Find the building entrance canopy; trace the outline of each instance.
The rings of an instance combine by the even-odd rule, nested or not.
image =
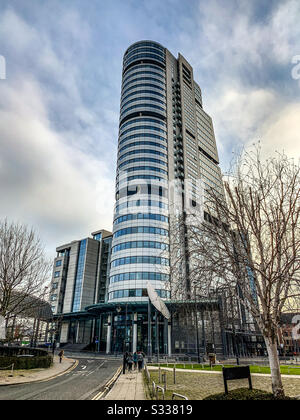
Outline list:
[[[141,313],[148,313],[148,302],[146,301],[144,302],[127,302],[105,303],[101,303],[89,306],[84,309],[90,314],[99,315],[103,313],[113,312],[117,312],[120,307],[122,310],[128,308],[126,310]],[[219,301],[216,299],[201,299],[196,302],[194,301],[164,301],[168,309],[172,312],[180,309],[187,305],[193,306],[193,308],[197,307],[198,310],[217,309],[219,306]]]

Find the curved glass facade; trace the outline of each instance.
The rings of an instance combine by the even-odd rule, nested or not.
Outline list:
[[[159,44],[149,41],[143,41],[132,45],[125,53],[123,63],[123,74],[120,113],[119,148],[116,187],[116,200],[112,249],[113,253],[110,275],[110,284],[108,294],[109,301],[147,301],[146,284],[149,280],[162,297],[167,298],[166,283],[169,278],[169,233],[168,198],[165,192],[168,179],[168,152],[166,114],[166,50]]]

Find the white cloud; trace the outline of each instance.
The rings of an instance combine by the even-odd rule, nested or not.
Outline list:
[[[1,151],[0,164],[1,216],[7,216],[33,224],[39,224],[43,239],[48,240],[50,236],[57,240],[61,236],[82,234],[87,236],[90,232],[85,229],[95,230],[99,228],[110,228],[112,223],[112,212],[114,200],[111,170],[104,162],[65,145],[59,135],[51,130],[43,104],[42,93],[34,81],[27,81],[19,85],[17,91],[8,86],[4,86],[0,106],[0,147]],[[3,104],[6,99],[10,105],[4,108]],[[58,245],[57,241],[53,246]]]
[[[53,47],[53,43],[46,30],[41,32],[33,28],[12,10],[8,10],[0,17],[0,36],[11,54],[10,65],[15,61],[17,65],[1,85],[0,106],[0,186],[1,196],[0,217],[9,217],[35,226],[39,231],[50,255],[58,244],[86,235],[99,228],[111,229],[114,199],[114,178],[112,174],[116,168],[111,168],[111,161],[105,161],[108,151],[99,156],[97,152],[108,133],[109,127],[102,126],[96,118],[95,111],[84,104],[80,91],[81,87],[78,69],[69,59],[69,54],[62,38],[58,53]],[[65,25],[69,23],[64,29],[66,36],[83,44],[88,42],[87,30],[80,34],[77,30],[80,21],[76,13],[67,13],[68,16],[60,16],[57,21]],[[64,123],[66,117],[70,118],[69,124],[60,128],[56,127],[58,119],[53,117],[53,112],[60,112],[59,116]],[[10,36],[14,27],[14,39]],[[95,140],[100,144],[93,147]],[[20,67],[19,63],[24,63],[24,68]]]

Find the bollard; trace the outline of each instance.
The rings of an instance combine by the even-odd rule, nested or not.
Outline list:
[[[166,392],[167,388],[167,374],[165,371],[162,375],[162,381],[164,385],[164,389]]]

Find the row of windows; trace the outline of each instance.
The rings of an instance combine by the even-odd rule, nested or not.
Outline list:
[[[168,205],[165,203],[160,201],[150,200],[135,200],[131,201],[128,201],[124,203],[117,205],[115,210],[117,214],[120,210],[121,210],[132,207],[157,207],[163,209],[168,209]]]
[[[75,282],[74,296],[73,305],[72,311],[74,312],[79,311],[80,307],[81,298],[81,294],[83,278],[84,267],[86,250],[87,246],[87,240],[82,240],[84,241],[81,241],[79,254],[77,270]]]
[[[124,298],[129,297],[147,297],[148,295],[147,289],[130,289],[128,290],[120,290],[109,293],[109,300]],[[170,298],[170,292],[163,290],[156,290],[157,294],[162,298]]]
[[[122,93],[122,97],[129,92],[135,89],[149,88],[153,88],[159,90],[163,92],[165,92],[165,87],[163,87],[150,83],[142,83],[136,84],[136,83],[134,84],[130,84],[132,85],[127,88],[123,89]],[[124,97],[123,99],[125,99]]]
[[[119,165],[119,169],[120,169],[125,166],[129,164],[137,163],[138,162],[150,162],[158,164],[165,166],[167,166],[167,163],[158,159],[153,158],[149,158],[145,157],[147,158],[136,158],[126,161]]]
[[[134,79],[146,78],[163,81],[165,82],[166,79],[164,70],[159,67],[155,65],[146,65],[142,66],[139,65],[132,67],[128,70],[127,71],[122,80],[123,88],[125,84],[132,83],[127,81],[131,80],[129,79],[136,78]],[[146,70],[146,69],[150,69],[150,70]],[[156,70],[154,71],[150,71],[152,70]],[[150,76],[155,76],[155,79],[154,77]],[[156,78],[158,77],[159,79]]]
[[[145,171],[152,171],[161,173],[167,175],[167,171],[163,170],[164,169],[148,166],[137,166],[139,167],[135,167],[126,169],[127,172]]]
[[[164,236],[168,236],[169,234],[168,230],[161,228],[149,226],[137,226],[133,227],[129,227],[122,229],[119,230],[114,233],[114,238],[118,238],[118,237],[126,235],[143,233],[150,234],[160,235]]]
[[[157,89],[164,90],[165,92],[166,88],[165,89],[166,84],[164,78],[163,80],[157,79],[153,77],[138,77],[132,79],[125,83],[123,83],[122,90],[122,94],[123,94],[131,89],[133,89],[144,85],[147,86],[147,82],[154,82],[157,84],[152,84],[153,87]],[[163,77],[158,75],[157,75],[159,77]]]
[[[119,157],[119,161],[121,161],[125,158],[132,155],[139,154],[152,154],[163,157],[167,159],[167,155],[165,153],[155,150],[140,148],[142,149],[134,150],[125,153],[121,156]]]
[[[137,220],[154,220],[168,223],[169,219],[165,216],[160,214],[147,213],[143,214],[144,213],[140,213],[136,214],[130,214],[124,215],[116,219],[114,223],[117,224],[128,221]]]
[[[169,246],[168,244],[155,241],[131,241],[129,242],[122,243],[118,245],[117,245],[112,248],[112,253],[121,251],[123,250],[141,248],[147,248],[154,249],[169,250]]]
[[[128,101],[124,103],[122,100],[121,111],[130,104],[139,101],[151,101],[156,102],[161,104],[166,105],[166,102],[159,99],[155,97],[147,97],[142,96],[135,98]],[[158,94],[155,92],[147,92],[154,95]],[[163,96],[162,94],[161,96]]]
[[[123,79],[122,89],[128,85],[135,82],[140,80],[143,81],[154,81],[159,83],[165,85],[165,78],[164,74],[159,74],[161,73],[151,71],[143,70],[136,72],[135,72],[133,68],[134,73],[130,73],[128,72],[127,74]],[[155,78],[151,77],[152,76],[156,76]],[[155,69],[157,70],[156,66]],[[148,76],[146,75],[152,75]],[[129,80],[132,79],[134,80]]]
[[[160,56],[156,54],[146,53],[141,53],[139,54],[135,54],[132,58],[124,60],[124,67],[128,66],[131,63],[137,60],[143,59],[147,58],[154,59],[160,62],[165,63],[165,58]]]
[[[166,131],[158,127],[152,126],[144,126],[136,125],[120,133],[120,136],[122,136],[128,133],[129,132],[140,130],[152,130],[166,134]]]
[[[123,76],[123,80],[124,80],[128,77],[132,76],[133,74],[134,73],[139,70],[144,71],[145,71],[145,69],[155,70],[155,75],[165,78],[165,70],[163,69],[159,66],[155,64],[138,64],[138,63],[126,70]]]
[[[152,47],[161,51],[165,51],[165,48],[161,46],[162,45],[156,43],[152,41],[141,41],[139,42],[134,44],[128,48],[127,53],[128,53],[138,48],[144,47]]]
[[[155,134],[149,133],[138,133],[140,134],[135,134],[128,136],[125,138],[119,141],[119,146],[124,143],[130,140],[138,138],[139,139],[144,138],[148,138],[152,139],[152,138],[163,141],[163,142],[167,142],[167,140],[163,137]]]
[[[121,179],[118,184],[117,187],[122,184],[126,182],[130,182],[130,181],[139,179],[140,180],[151,180],[162,181],[166,182],[167,180],[158,176],[152,175],[137,175],[133,176],[129,176],[124,179]]]
[[[122,197],[131,196],[136,194],[145,195],[158,195],[162,197],[167,197],[167,189],[158,184],[138,183],[139,184],[135,185],[126,186],[118,191],[117,194],[119,195],[118,200]]]
[[[152,142],[148,141],[142,141],[138,142],[133,142],[121,148],[119,151],[120,154],[125,150],[132,147],[143,146],[150,146],[162,148],[162,149],[167,151],[167,147],[159,143]]]
[[[152,53],[160,55],[161,57],[165,57],[165,51],[163,51],[159,49],[147,46],[138,46],[137,44],[136,48],[130,51],[126,51],[128,52],[125,54],[124,61],[130,57],[134,56],[135,54],[144,53]]]
[[[112,267],[117,267],[121,265],[136,264],[153,264],[169,266],[169,259],[160,257],[150,256],[129,256],[131,257],[126,257],[115,259],[117,260],[112,261],[111,266]]]
[[[120,130],[121,131],[126,127],[133,124],[137,124],[143,122],[149,123],[153,123],[161,125],[165,127],[167,127],[166,126],[165,122],[162,121],[157,119],[149,118],[134,118],[125,123],[121,125]]]
[[[159,110],[165,112],[165,109],[157,105],[141,103],[142,104],[135,105],[122,110],[121,117],[122,120],[123,115],[129,111],[131,111],[138,108],[151,108]]]
[[[128,98],[132,96],[149,94],[158,96],[162,98],[165,98],[165,94],[162,94],[162,93],[150,90],[137,90],[137,91],[129,93],[129,94],[123,97],[122,95],[122,103]],[[136,98],[130,101],[129,101],[124,105],[122,106],[126,106],[128,103],[143,99],[143,97],[141,98]],[[164,101],[160,101],[160,103],[164,103]],[[151,99],[154,100],[154,98]]]
[[[117,282],[126,281],[148,280],[157,281],[165,281],[163,282],[169,281],[169,277],[170,278],[168,274],[153,272],[130,272],[128,273],[124,273],[115,275],[110,278],[110,283],[112,284]]]

